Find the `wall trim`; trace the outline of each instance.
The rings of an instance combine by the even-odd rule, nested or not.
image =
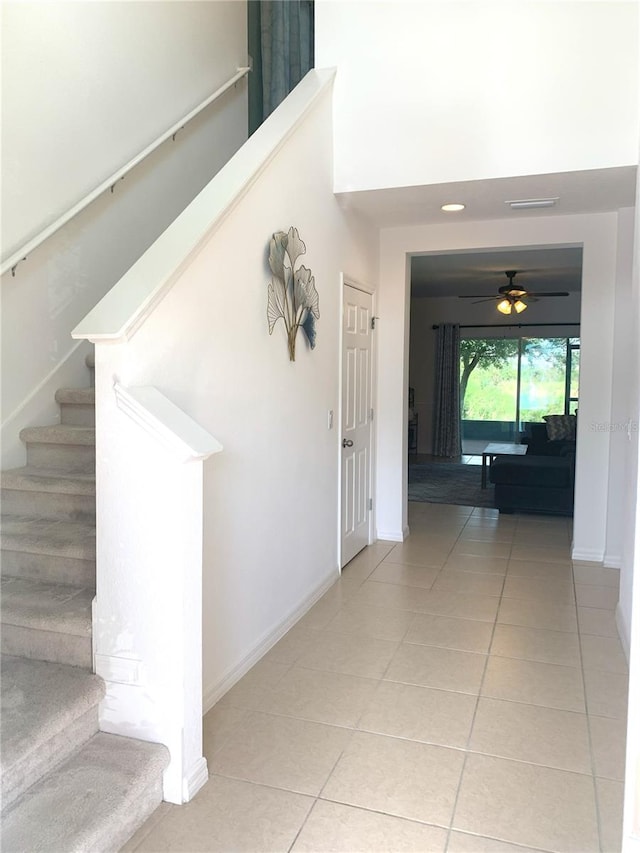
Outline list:
[[[572,552],[572,560],[581,562],[596,563],[602,566],[604,559],[604,551],[601,550],[579,549],[574,548]]]
[[[376,539],[379,540],[395,542],[403,542],[407,537],[409,532],[407,528],[402,531],[391,531],[377,530]]]
[[[206,758],[200,757],[195,763],[183,779],[183,802],[186,803],[190,801],[207,782],[209,778],[208,766]]]
[[[604,559],[604,567],[608,568],[621,569],[622,567],[622,556],[616,554],[610,555],[605,552]]]
[[[269,631],[260,638],[253,648],[239,663],[228,670],[219,681],[207,687],[203,687],[203,716],[287,633],[334,584],[340,577],[340,572],[337,567],[330,570],[321,583],[286,617],[273,629]]]
[[[222,451],[222,445],[207,431],[159,391],[155,386],[125,387],[115,381],[114,391],[118,408],[126,414],[140,427],[182,462],[203,461],[212,454]]]

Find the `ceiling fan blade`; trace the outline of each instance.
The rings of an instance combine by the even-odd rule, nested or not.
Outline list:
[[[458,298],[467,299],[493,299],[502,298],[501,296],[485,294],[476,294],[472,295],[458,295]]]
[[[493,296],[495,297],[489,297],[477,299],[473,304],[477,304],[489,301],[494,301],[500,299],[501,299],[501,297],[497,297]]]
[[[535,297],[559,297],[570,296],[569,292],[531,292],[527,295]]]

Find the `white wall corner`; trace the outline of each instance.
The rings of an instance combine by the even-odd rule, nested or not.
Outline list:
[[[195,763],[183,779],[183,802],[186,803],[190,801],[206,783],[209,777],[208,767],[206,758],[200,757]]]

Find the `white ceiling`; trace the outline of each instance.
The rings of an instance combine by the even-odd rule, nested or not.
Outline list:
[[[579,214],[612,211],[635,205],[636,166],[626,166],[608,169],[420,186],[340,193],[338,198],[342,206],[359,212],[380,228],[497,219]],[[505,270],[517,270],[516,282],[531,290],[579,290],[581,275],[581,249],[542,249],[537,249],[421,255],[412,258],[412,294],[418,296],[492,294],[507,282]],[[559,197],[554,208],[514,210],[504,203],[510,200]],[[439,208],[447,202],[463,202],[466,206],[464,211],[446,214]]]
[[[510,282],[504,273],[508,270],[517,270],[513,283],[533,292],[564,291],[577,291],[581,290],[582,248],[542,248],[538,249],[516,249],[492,251],[422,255],[412,257],[411,266],[412,296],[452,296],[497,295],[499,287],[506,285]]]

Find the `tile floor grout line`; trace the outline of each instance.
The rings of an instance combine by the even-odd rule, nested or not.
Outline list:
[[[594,748],[590,722],[589,703],[587,695],[582,639],[579,620],[575,571],[575,565],[572,560],[572,577],[574,593],[576,616],[576,623],[578,635],[578,645],[583,688],[583,694],[586,717],[587,717],[587,739],[588,743],[596,821],[599,846],[600,851],[604,851],[602,822],[600,805],[597,787]]]
[[[310,818],[316,807],[319,801],[317,796],[315,797],[305,817],[297,831],[291,843],[287,849],[287,853],[291,853],[299,837]]]
[[[448,851],[451,839],[451,834],[454,829],[454,823],[463,780],[467,765],[470,752],[470,747],[473,731],[475,724],[487,669],[489,664],[489,659],[495,633],[502,594],[501,593],[494,619],[491,634],[487,648],[486,657],[481,677],[478,686],[478,690],[470,725],[466,743],[461,771],[453,803],[445,847],[445,853]],[[503,579],[502,592],[504,589],[504,585],[506,581],[506,573]]]
[[[334,729],[346,730],[349,733],[344,735],[344,744],[316,795],[295,791],[290,788],[255,781],[236,776],[226,776],[219,773],[212,773],[214,779],[217,776],[221,778],[239,781],[254,788],[266,788],[308,798],[310,805],[295,834],[295,836],[287,849],[291,851],[297,842],[305,826],[307,825],[319,802],[331,802],[356,811],[372,813],[386,816],[422,826],[431,826],[443,830],[446,835],[444,843],[446,851],[452,845],[453,832],[461,833],[467,837],[492,838],[499,842],[513,846],[514,848],[531,849],[523,842],[510,841],[508,838],[496,838],[496,835],[507,835],[512,834],[504,828],[499,828],[499,824],[480,822],[486,831],[460,830],[454,828],[454,821],[470,756],[483,755],[517,765],[545,768],[581,777],[591,776],[594,785],[595,817],[597,823],[599,849],[605,849],[602,837],[603,828],[600,814],[600,804],[597,796],[596,775],[595,775],[595,757],[591,743],[590,716],[586,699],[585,660],[583,659],[582,633],[578,622],[575,631],[554,631],[554,633],[578,636],[579,664],[573,668],[581,668],[584,711],[564,709],[551,709],[549,705],[536,705],[535,703],[523,702],[521,699],[500,699],[495,697],[495,701],[545,708],[552,710],[558,710],[564,713],[579,714],[586,717],[588,737],[589,737],[589,761],[591,762],[591,770],[588,772],[552,767],[534,762],[471,749],[474,728],[478,720],[480,700],[492,697],[483,697],[482,692],[486,679],[491,656],[515,661],[528,661],[528,658],[509,658],[508,655],[497,655],[492,652],[498,625],[501,606],[505,600],[532,602],[536,599],[506,599],[504,594],[512,558],[511,555],[516,547],[526,550],[537,546],[516,542],[518,529],[529,531],[529,526],[523,524],[523,516],[516,516],[510,543],[499,543],[509,545],[504,572],[499,596],[488,596],[489,598],[498,598],[498,604],[492,621],[471,619],[465,616],[450,616],[442,613],[429,613],[424,611],[398,610],[397,608],[387,608],[381,605],[367,604],[364,601],[358,600],[358,605],[365,610],[378,608],[382,611],[407,614],[407,624],[400,620],[398,638],[384,641],[395,648],[381,676],[353,675],[329,669],[313,669],[312,667],[303,667],[299,665],[298,658],[292,661],[283,661],[284,672],[279,667],[276,672],[281,672],[280,676],[273,684],[269,683],[266,689],[279,683],[290,673],[298,669],[319,672],[329,676],[343,675],[353,679],[366,679],[369,682],[374,682],[373,691],[368,700],[366,698],[363,704],[364,710],[359,711],[355,724],[342,725],[318,720],[310,720],[293,714],[262,711],[259,706],[256,708],[237,706],[229,706],[242,712],[243,718],[252,713],[263,714],[267,716],[295,719]],[[409,742],[462,753],[461,768],[453,799],[452,810],[447,825],[435,823],[417,818],[408,817],[401,813],[390,813],[382,810],[369,808],[367,805],[358,805],[322,797],[340,762],[348,751],[356,733],[385,738],[390,740]],[[425,684],[418,684],[414,682],[396,682],[386,677],[394,658],[402,646],[422,646],[426,648],[438,648],[467,654],[482,654],[469,649],[452,649],[450,644],[444,646],[432,646],[428,643],[415,643],[407,639],[412,627],[423,617],[444,618],[464,622],[474,622],[476,624],[492,625],[478,689],[471,693],[441,687],[432,687]],[[370,731],[358,728],[365,712],[371,707],[374,698],[382,684],[406,684],[418,690],[429,690],[462,696],[473,696],[474,700],[467,703],[469,711],[473,707],[473,711],[464,748],[430,741],[414,740],[413,737]],[[353,595],[346,595],[342,598],[335,613],[328,624],[319,629],[308,629],[325,637],[333,636],[327,627],[339,614],[348,612],[349,607],[353,606],[363,585],[385,560],[395,545],[370,570]],[[451,533],[450,539],[453,543],[448,553],[450,557],[457,543],[460,543],[464,531],[473,517],[480,523],[485,519],[490,523],[490,519],[481,515],[475,516],[473,510],[467,516],[461,528],[456,533]],[[434,583],[445,574],[446,559],[441,566],[436,569],[429,587],[420,587],[416,589],[437,593],[438,590],[433,590]],[[576,580],[572,567],[571,583],[574,591],[573,608],[577,616]],[[484,596],[484,593],[454,592],[450,594],[470,599],[474,596]],[[364,563],[358,566],[358,573],[351,580],[348,588],[367,569],[363,567],[369,565]],[[556,667],[572,668],[568,664],[531,660],[531,663],[545,663]],[[422,730],[428,735],[439,734],[432,726]],[[366,639],[384,639],[384,638],[369,637],[368,633],[356,635]],[[169,812],[161,817],[159,823],[167,819],[175,813]],[[223,747],[222,743],[212,754],[215,755]],[[416,531],[420,530],[419,520],[415,524]],[[467,821],[475,826],[479,824],[475,820]],[[553,631],[553,629],[537,628],[540,631]],[[465,540],[466,541],[486,542],[490,540]],[[346,572],[341,576],[346,579],[350,577]],[[469,555],[481,560],[481,555]],[[406,728],[397,730],[411,731],[412,734],[416,733]],[[353,634],[344,633],[345,637],[354,636]],[[536,847],[537,850],[544,851],[546,848]],[[366,798],[363,801],[369,803],[371,798]],[[401,584],[389,584],[401,588]],[[341,632],[335,632],[335,636],[341,636]],[[283,776],[275,776],[279,782]],[[138,842],[144,849],[144,842]],[[469,574],[477,575],[481,573],[473,572]],[[295,827],[290,827],[292,835]],[[552,842],[549,849],[555,848]],[[605,719],[617,719],[603,716]],[[534,562],[536,557],[529,558]],[[447,739],[441,735],[440,739]],[[418,567],[427,569],[431,567]],[[527,626],[514,626],[527,628]],[[379,618],[384,618],[384,613]],[[358,712],[357,704],[355,711]]]

